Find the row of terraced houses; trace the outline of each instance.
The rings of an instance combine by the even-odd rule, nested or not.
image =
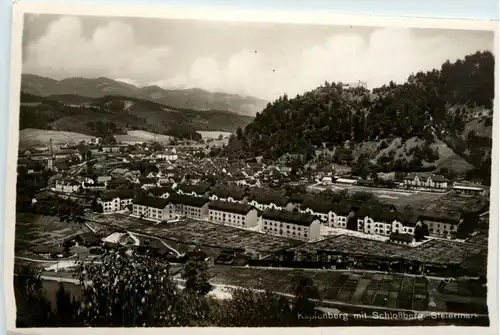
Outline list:
[[[369,234],[389,237],[393,235],[413,235],[417,226],[427,224],[430,236],[451,237],[463,220],[460,215],[441,214],[436,212],[418,216],[401,213],[392,205],[370,205],[360,202],[347,201],[329,205],[311,203],[306,209],[292,201],[286,203],[262,202],[258,199],[249,200],[245,197],[235,195],[222,198],[214,194],[209,196],[206,189],[197,187],[177,189],[167,186],[150,189],[145,196],[135,198],[130,190],[124,190],[102,195],[97,201],[102,205],[104,213],[116,212],[131,204],[133,215],[159,221],[173,220],[180,217],[185,217],[245,228],[257,227],[265,233],[304,240],[314,240],[320,236],[321,225],[334,228],[342,228]]]

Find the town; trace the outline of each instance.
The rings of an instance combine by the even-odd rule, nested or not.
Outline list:
[[[135,247],[141,253],[160,255],[173,264],[181,264],[197,254],[210,264],[211,282],[218,284],[252,286],[252,280],[241,282],[240,276],[247,271],[253,280],[276,267],[290,269],[270,275],[279,277],[261,284],[268,288],[275,286],[280,275],[294,269],[335,269],[343,277],[332,276],[339,293],[326,289],[324,299],[354,303],[385,307],[428,310],[430,301],[435,310],[458,311],[481,310],[485,298],[468,296],[463,304],[464,285],[477,294],[481,279],[458,284],[437,278],[471,277],[484,278],[486,270],[488,218],[488,187],[460,180],[447,180],[436,174],[409,173],[392,182],[391,187],[381,186],[347,173],[337,174],[333,166],[330,171],[293,171],[289,166],[261,160],[233,161],[217,155],[220,149],[190,144],[173,146],[156,142],[106,145],[97,137],[86,143],[69,143],[57,146],[50,140],[46,146],[28,148],[19,152],[18,175],[16,254],[19,262],[35,259],[46,260],[50,270],[44,270],[46,276],[60,276],[75,266],[77,260],[92,259],[108,248]],[[359,282],[358,270],[366,279],[370,271],[389,271],[393,280],[405,282],[404,274],[423,275],[436,279],[423,283],[422,293],[412,298],[402,293],[403,287],[387,290],[356,293]],[[60,260],[68,259],[65,265],[50,266],[51,260]],[[411,278],[409,291],[416,290],[418,277]],[[432,294],[432,284],[440,288],[440,295]],[[470,260],[483,257],[481,264]],[[34,235],[34,229],[44,231]],[[330,281],[319,281],[325,286]]]
[[[490,235],[490,187],[492,181],[494,61],[492,32],[405,28],[242,23],[101,16],[25,15],[23,34],[23,66],[19,96],[19,126],[16,173],[7,177],[15,198],[15,233],[13,281],[17,327],[310,327],[339,326],[490,326],[491,271],[488,267],[488,246],[494,241]],[[59,52],[68,49],[64,43],[74,45],[76,52]]]

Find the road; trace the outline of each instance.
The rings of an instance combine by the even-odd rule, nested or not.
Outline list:
[[[178,251],[167,244],[166,242],[159,238],[155,237],[154,238],[154,239],[159,240],[165,247],[173,252],[179,257],[182,255],[178,252]],[[153,238],[150,236],[146,235],[135,232],[133,232],[127,231],[128,234],[135,240],[139,241],[134,235],[150,238]]]
[[[82,169],[86,166],[87,162],[88,161],[85,161],[76,165],[71,168],[71,171],[69,171],[69,174],[73,176],[78,175]]]

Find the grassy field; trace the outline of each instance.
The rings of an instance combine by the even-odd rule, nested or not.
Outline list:
[[[48,145],[51,138],[54,144],[62,144],[70,142],[77,143],[81,141],[89,141],[92,136],[87,135],[79,133],[66,131],[55,131],[51,130],[37,129],[28,128],[19,131],[19,147],[24,148],[32,146],[43,145]]]
[[[34,246],[41,245],[53,245],[66,239],[66,238],[91,231],[84,225],[73,223],[60,222],[59,217],[46,216],[24,213],[17,213],[16,216],[15,241],[16,249],[28,249]]]
[[[414,210],[418,211],[426,208],[429,204],[437,201],[444,196],[444,194],[436,193],[420,193],[398,192],[393,192],[381,190],[375,190],[373,193],[380,201],[391,204],[395,205],[398,209],[401,208],[401,209],[408,205],[412,206]]]
[[[364,193],[371,193],[382,202],[392,204],[399,208],[403,208],[407,205],[411,205],[415,210],[426,208],[430,203],[434,203],[447,195],[443,193],[419,192],[420,193],[404,190],[394,190],[382,188],[365,187],[354,185],[332,185],[330,186],[316,185],[314,186],[310,186],[310,189],[320,191],[330,188],[334,191],[339,191],[346,190],[351,194],[359,192]]]
[[[218,139],[221,134],[224,138],[232,134],[230,132],[212,131],[197,131],[202,137],[204,139],[209,139],[207,138],[214,139]]]
[[[219,248],[237,248],[250,249],[262,252],[270,252],[288,247],[301,242],[231,227],[207,222],[187,219],[179,222],[169,223],[154,225],[148,221],[120,214],[108,215],[100,215],[92,214],[92,220],[108,225],[116,226],[117,229],[128,230],[161,238],[171,246],[175,248],[171,243],[176,243],[192,245],[198,245]]]
[[[439,282],[421,277],[414,277],[395,274],[369,273],[355,273],[335,271],[306,271],[282,269],[264,269],[229,267],[219,266],[210,270],[211,276],[210,282],[214,284],[231,285],[268,290],[293,295],[295,290],[295,281],[298,276],[306,276],[312,278],[322,300],[333,301],[356,305],[361,305],[397,309],[405,309],[422,311],[429,310],[429,295],[436,304],[435,310],[453,312],[460,308],[467,308],[467,304],[472,312],[485,307],[486,303],[485,299],[472,297],[465,284],[454,285],[461,286],[461,290],[450,286],[447,293],[436,297],[434,291]],[[450,304],[455,301],[467,301],[463,305]]]
[[[463,196],[451,193],[447,193],[441,197],[429,202],[426,208],[432,210],[457,211],[470,211],[475,212],[481,210],[487,206],[487,199],[483,199],[480,197]]]
[[[114,135],[118,142],[128,143],[130,144],[142,142],[151,142],[155,141],[161,143],[167,144],[171,142],[172,137],[167,135],[157,134],[151,132],[139,130],[135,130],[131,131],[127,131],[127,135]]]
[[[476,211],[482,208],[487,203],[479,197],[458,195],[451,192],[445,193],[417,192],[402,190],[394,190],[379,188],[366,187],[354,185],[350,186],[338,185],[327,186],[318,185],[309,187],[312,189],[318,191],[330,188],[335,191],[347,190],[350,194],[358,192],[371,193],[382,202],[395,205],[400,210],[409,204],[417,212],[426,210],[448,211],[452,212],[466,210]]]

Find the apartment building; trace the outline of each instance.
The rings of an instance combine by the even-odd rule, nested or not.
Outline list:
[[[319,238],[321,233],[321,221],[315,216],[310,214],[280,210],[267,209],[262,215],[262,228],[265,233],[295,239],[309,241]]]
[[[204,219],[208,218],[209,212],[209,199],[204,197],[197,197],[193,196],[176,194],[171,194],[166,200],[172,205],[175,210],[175,214],[181,216],[197,219]]]
[[[257,209],[251,205],[232,202],[227,202],[217,200],[211,201],[208,205],[209,211],[209,219],[211,222],[225,224],[235,226],[235,227],[246,228],[254,227],[258,225],[258,218]]]
[[[134,195],[134,191],[126,189],[127,190],[112,191],[103,193],[101,196],[97,198],[97,203],[101,205],[103,209],[103,213],[111,213],[123,210],[129,205],[133,203]]]
[[[342,228],[346,229],[349,220],[354,217],[357,210],[358,206],[346,202],[342,202],[337,204],[333,204],[331,209],[328,214],[328,218],[327,225],[334,228]]]
[[[147,196],[137,197],[133,202],[133,214],[137,216],[157,220],[159,221],[164,220],[174,219],[176,214],[174,205],[167,199],[160,198]]]
[[[55,184],[55,190],[59,192],[68,193],[73,193],[79,191],[81,187],[81,184],[75,181],[71,180],[67,181],[61,180],[57,180]]]
[[[417,223],[426,224],[429,230],[429,235],[432,236],[444,238],[451,238],[453,234],[457,232],[460,224],[463,222],[463,217],[458,213],[454,214],[450,213],[438,212],[427,212],[418,217]]]
[[[448,183],[446,179],[441,175],[413,173],[409,173],[406,177],[405,176],[403,181],[405,186],[409,188],[416,189],[421,189],[419,188],[428,189],[445,189],[448,187]]]
[[[389,236],[394,233],[399,234],[413,234],[414,230],[414,225],[416,222],[411,223],[407,221],[403,215],[397,211],[396,207],[389,205],[377,205],[373,206],[366,206],[359,209],[356,214],[357,220],[357,230],[366,234]]]

